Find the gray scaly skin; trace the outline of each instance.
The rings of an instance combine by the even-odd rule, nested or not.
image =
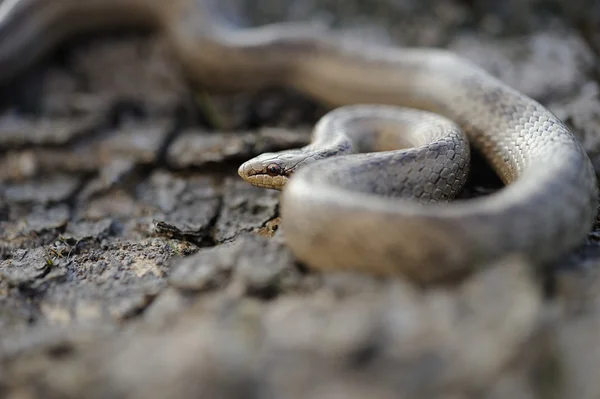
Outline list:
[[[469,142],[479,149],[507,186],[490,196],[447,204],[422,204],[437,199],[448,183],[440,178],[446,162],[445,148],[434,142],[430,143],[434,164],[431,169],[425,164],[422,174],[410,176],[428,190],[417,189],[412,201],[403,196],[390,198],[390,192],[399,193],[398,182],[404,180],[404,167],[399,161],[394,172],[398,152],[362,154],[354,162],[348,157],[300,163],[289,180],[269,176],[269,170],[257,170],[281,159],[280,169],[289,174],[292,165],[282,161],[290,154],[298,155],[297,150],[260,156],[240,167],[239,174],[249,182],[260,181],[260,186],[283,190],[281,201],[282,228],[287,244],[301,261],[313,268],[321,270],[349,269],[385,275],[400,273],[418,282],[425,283],[458,277],[511,253],[519,253],[535,264],[550,261],[581,244],[592,226],[596,213],[598,194],[595,174],[588,156],[571,132],[546,108],[470,63],[446,51],[430,49],[371,48],[365,55],[358,46],[343,45],[310,60],[315,65],[296,85],[332,106],[366,103],[410,106],[438,113],[457,123],[467,134]],[[300,152],[319,151],[319,139]],[[344,117],[344,110],[330,118]],[[360,107],[347,109],[348,113],[356,112]],[[386,161],[384,173],[378,166]],[[350,122],[341,129],[352,129]]]

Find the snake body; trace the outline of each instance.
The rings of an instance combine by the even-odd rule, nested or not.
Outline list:
[[[510,87],[473,64],[445,50],[383,47],[342,40],[318,25],[282,24],[243,29],[215,16],[207,0],[59,0],[4,0],[0,5],[0,79],[8,79],[39,58],[67,36],[85,30],[104,27],[142,25],[158,29],[166,35],[187,77],[209,89],[254,90],[270,85],[287,85],[336,109],[317,125],[312,143],[300,149],[262,155],[241,165],[239,175],[255,185],[283,190],[281,201],[282,226],[288,247],[306,265],[320,270],[344,268],[382,274],[401,273],[417,281],[433,281],[467,273],[478,266],[515,251],[535,262],[546,262],[578,246],[592,227],[599,195],[595,175],[590,159],[567,127],[542,105]],[[448,202],[459,190],[468,170],[469,151],[463,131],[471,144],[480,151],[507,186],[491,195],[470,200]],[[382,149],[386,151],[371,153],[354,153]],[[389,106],[412,107],[418,111]]]

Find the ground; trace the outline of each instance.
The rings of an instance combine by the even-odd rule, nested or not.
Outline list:
[[[90,397],[321,398],[597,398],[600,393],[597,371],[600,367],[599,231],[592,231],[582,247],[540,272],[516,257],[507,258],[455,285],[422,289],[400,278],[386,279],[346,273],[317,274],[298,264],[287,250],[278,223],[278,192],[250,187],[235,174],[238,164],[262,152],[300,146],[308,141],[311,127],[326,109],[282,88],[254,94],[223,95],[192,90],[159,34],[129,31],[91,35],[70,40],[0,90],[0,396],[14,398]],[[406,45],[446,47],[479,64],[508,83],[546,105],[571,127],[600,171],[600,5],[596,2],[447,0],[308,1],[260,0],[245,2],[238,10],[255,24],[285,19],[322,18],[351,35]],[[479,195],[498,188],[484,172],[473,176],[465,195]]]

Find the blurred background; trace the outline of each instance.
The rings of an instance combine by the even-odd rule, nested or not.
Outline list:
[[[368,398],[597,398],[600,393],[597,371],[600,367],[600,297],[598,230],[591,233],[584,246],[545,270],[535,272],[521,259],[509,258],[453,286],[422,289],[401,278],[386,280],[346,273],[316,274],[296,263],[284,244],[278,217],[279,193],[250,187],[235,174],[240,163],[260,153],[301,146],[308,142],[313,125],[328,109],[282,87],[254,93],[227,94],[206,92],[187,81],[162,34],[133,28],[75,34],[0,86],[0,397],[13,398]],[[406,46],[430,46],[449,48],[547,106],[573,130],[599,169],[600,129],[600,1],[467,0],[224,0],[219,7],[232,22],[248,25],[317,19],[358,40]],[[483,195],[500,188],[483,163],[474,172],[464,195]],[[0,24],[0,54],[4,54],[16,40],[7,22]],[[35,24],[26,14],[15,24]]]

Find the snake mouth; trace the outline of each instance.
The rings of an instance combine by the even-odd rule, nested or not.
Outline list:
[[[267,176],[266,172],[262,171],[251,170],[244,172],[246,173],[245,177],[250,178],[263,175]],[[243,175],[242,177],[244,177]]]

